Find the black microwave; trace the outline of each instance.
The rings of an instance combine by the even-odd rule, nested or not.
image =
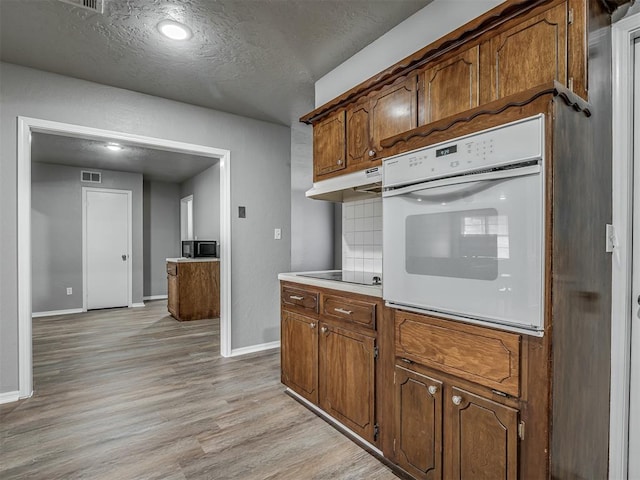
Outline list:
[[[201,240],[187,240],[182,242],[182,257],[190,258],[203,257],[218,257],[217,245],[217,241]]]

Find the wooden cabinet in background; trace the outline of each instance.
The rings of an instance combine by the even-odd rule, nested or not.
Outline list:
[[[314,182],[317,177],[340,171],[346,168],[347,163],[345,160],[345,111],[341,110],[330,115],[314,126],[313,133],[314,177]]]
[[[182,321],[210,318],[216,318],[220,316],[220,263],[216,261],[190,261],[186,262],[167,262],[168,298],[168,310],[175,319]]]

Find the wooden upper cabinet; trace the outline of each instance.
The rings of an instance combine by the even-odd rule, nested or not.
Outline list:
[[[375,158],[382,150],[380,144],[381,140],[411,130],[417,126],[417,82],[415,74],[407,78],[386,87],[372,97],[370,109],[371,147],[370,155]]]
[[[487,57],[487,61],[482,63],[482,74],[483,80],[491,79],[490,88],[482,92],[487,98],[481,98],[481,104],[521,92],[542,84],[557,81],[564,85],[568,85],[567,69],[568,57],[568,48],[567,25],[568,20],[567,3],[562,3],[523,21],[490,39],[481,47]]]
[[[376,157],[370,157],[369,153],[371,149],[370,144],[370,104],[368,100],[351,105],[347,110],[347,161],[350,167],[368,162]],[[361,168],[365,168],[364,164]]]
[[[456,480],[468,479],[481,480],[492,480],[496,479],[513,480],[518,479],[518,411],[514,409],[452,386],[449,397],[446,401],[451,413],[451,426],[450,445],[452,478]]]
[[[419,77],[420,90],[419,95],[419,123],[422,125],[477,107],[479,103],[479,49],[477,45],[465,51],[429,67],[422,71]]]
[[[395,375],[395,423],[394,444],[396,460],[399,465],[417,479],[424,480],[434,480],[442,478],[443,437],[443,420],[442,411],[443,385],[441,381],[396,366]]]
[[[318,379],[317,375],[318,369],[318,335],[317,320],[291,312],[282,311],[281,332],[282,344],[281,353],[281,379],[283,383],[308,400],[314,403],[318,403]]]
[[[339,171],[345,169],[346,165],[345,158],[345,111],[342,110],[330,115],[314,126],[313,131],[314,173],[315,177]]]

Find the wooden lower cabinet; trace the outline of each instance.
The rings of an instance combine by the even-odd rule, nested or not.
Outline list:
[[[195,320],[209,318],[216,318],[220,316],[220,261],[193,261],[167,262],[168,299],[167,308],[173,317],[181,321]]]
[[[375,314],[383,308],[379,299],[339,291],[316,288],[298,284],[284,283],[281,288],[281,380],[289,389],[315,405],[356,434],[372,444],[377,445],[378,437],[376,399],[377,338]]]
[[[492,480],[497,479],[514,480],[518,478],[518,414],[517,410],[455,387],[450,387],[451,396],[448,400],[450,416],[450,446],[452,479]]]
[[[320,407],[364,439],[372,443],[375,441],[375,338],[342,328],[321,323],[319,339],[319,403]]]
[[[395,427],[394,446],[397,463],[405,470],[417,479],[432,480],[442,478],[443,435],[442,414],[442,382],[406,369],[396,365],[395,378]]]
[[[424,375],[397,365],[395,373],[396,407],[394,444],[396,463],[416,479],[429,480],[448,478],[459,480],[514,480],[518,478],[518,410],[475,394],[436,378]]]
[[[281,380],[286,385],[311,402],[318,403],[318,335],[317,320],[293,312],[283,311],[281,322],[281,342],[283,346],[281,350]]]

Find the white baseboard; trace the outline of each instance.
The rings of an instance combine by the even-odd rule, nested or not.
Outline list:
[[[281,343],[280,341],[272,342],[234,349],[231,350],[231,357],[243,355],[272,349],[279,348]]]
[[[164,294],[166,295],[159,295],[145,296],[144,295],[143,300],[147,301],[148,300],[155,300],[168,299],[168,295]]]
[[[32,312],[32,318],[41,317],[53,316],[60,315],[66,315],[70,314],[83,313],[84,311],[81,307],[76,309],[58,310],[54,311]]]
[[[2,404],[14,402],[19,400],[19,391],[14,391],[10,392],[0,393],[0,404]]]
[[[140,302],[138,303],[134,303],[130,306],[133,308],[138,308],[145,307],[145,306],[144,302]]]

